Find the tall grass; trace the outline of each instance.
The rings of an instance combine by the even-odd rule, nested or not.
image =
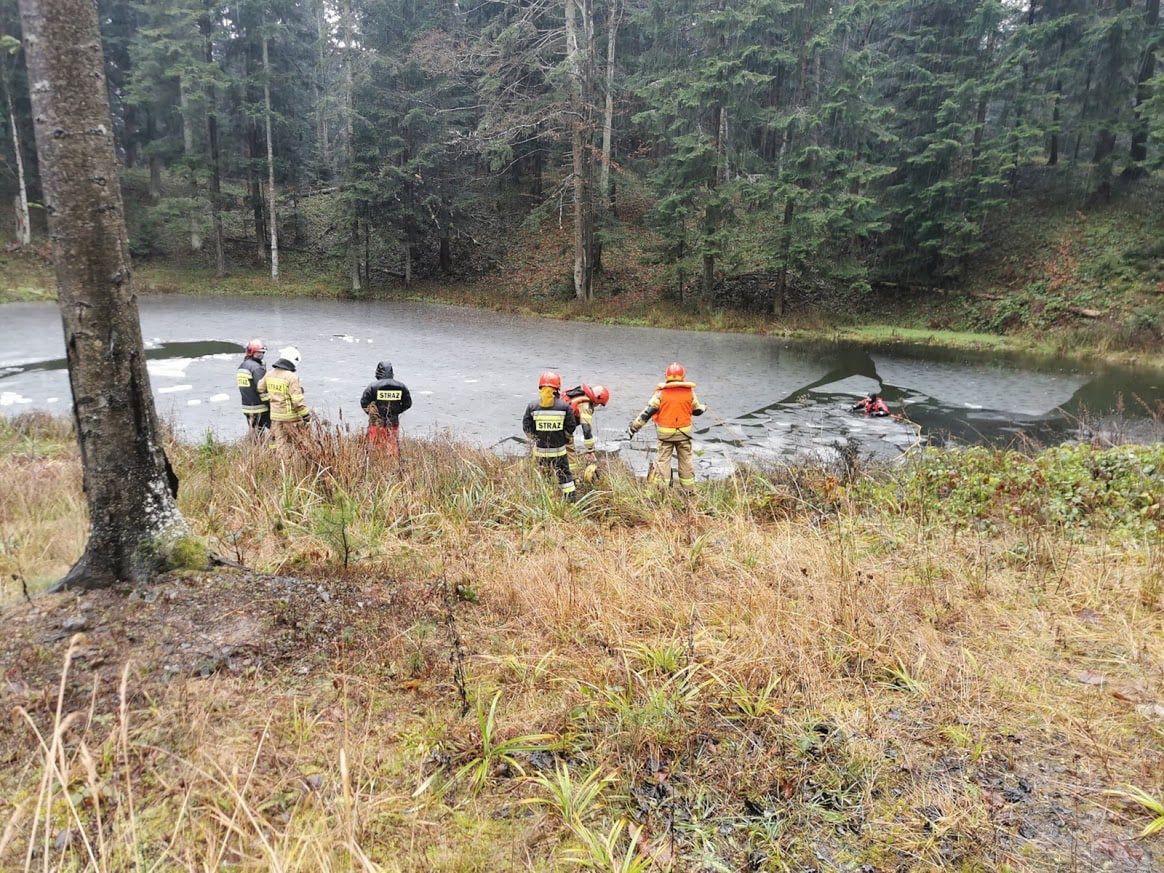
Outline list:
[[[29,716],[0,735],[13,764],[0,775],[0,867],[18,869],[263,869],[300,870],[794,869],[819,863],[820,853],[878,869],[1058,868],[1077,853],[1046,824],[1050,807],[1087,808],[1123,785],[1161,796],[1150,775],[1161,738],[1149,704],[1164,698],[1160,518],[1160,447],[1062,451],[1036,456],[939,455],[846,478],[829,469],[753,470],[699,487],[690,498],[644,486],[617,464],[572,508],[529,466],[448,443],[406,442],[399,463],[371,455],[361,440],[318,429],[300,457],[284,458],[263,444],[175,446],[183,510],[218,552],[259,571],[294,575],[331,592],[354,590],[320,665],[159,682],[162,657],[138,645],[114,705],[97,693],[86,706],[23,705]],[[227,594],[232,575],[213,572],[197,583],[223,593],[223,613],[246,609],[270,623],[312,620]],[[1031,784],[1023,813],[1039,832],[1024,848],[1000,808],[1020,777]],[[1088,837],[1118,826],[1130,840],[1144,825],[1133,809],[1111,810],[1117,824],[1072,819]],[[4,513],[38,542],[53,528],[5,495]],[[20,452],[38,462],[10,468],[24,492],[52,439]],[[44,664],[38,637],[19,651]],[[1071,760],[1072,780],[1045,777]],[[78,498],[74,479],[51,486]]]

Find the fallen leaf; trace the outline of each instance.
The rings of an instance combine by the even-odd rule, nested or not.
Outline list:
[[[1105,684],[1108,679],[1104,675],[1088,671],[1080,671],[1075,678],[1082,684],[1098,686]]]

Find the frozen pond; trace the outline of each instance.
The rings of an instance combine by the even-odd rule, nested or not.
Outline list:
[[[300,371],[309,404],[328,421],[363,426],[358,400],[378,361],[387,358],[414,394],[415,407],[402,419],[406,435],[436,435],[444,432],[479,445],[519,448],[521,412],[536,395],[536,377],[543,369],[559,369],[567,386],[583,381],[610,387],[612,402],[597,418],[600,440],[612,442],[644,404],[669,361],[682,360],[711,414],[696,421],[703,469],[723,469],[735,460],[784,458],[832,451],[833,445],[853,437],[866,454],[893,455],[915,442],[916,428],[890,419],[866,419],[847,410],[858,397],[880,387],[894,412],[905,412],[930,439],[970,442],[1016,440],[1020,433],[1051,441],[1073,432],[1080,415],[1102,418],[1119,408],[1148,439],[1154,436],[1148,411],[1164,401],[1164,373],[1128,368],[1089,369],[1067,362],[1055,367],[1015,357],[899,347],[877,349],[846,343],[802,343],[777,338],[560,322],[435,304],[258,298],[214,299],[180,296],[143,297],[140,311],[158,409],[186,439],[199,439],[208,429],[226,439],[245,432],[233,373],[250,336],[261,336],[271,350],[295,343],[304,355]],[[70,400],[59,317],[54,304],[0,305],[0,413],[11,415],[33,408],[66,413]],[[650,435],[637,438],[628,457],[640,466]]]

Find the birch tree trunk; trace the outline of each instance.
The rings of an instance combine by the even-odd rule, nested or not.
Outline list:
[[[176,546],[189,532],[176,504],[177,479],[164,452],[148,377],[130,265],[96,6],[91,0],[19,0],[40,169],[48,216],[76,427],[91,529],[85,553],[60,583],[60,587],[107,587],[119,581],[143,582],[172,565]]]
[[[9,84],[5,76],[3,83],[4,92],[10,124],[13,143],[18,182],[18,193],[16,199],[16,219],[17,241],[22,246],[27,246],[31,244],[31,230],[26,181],[17,120],[12,102]]]
[[[354,49],[354,28],[350,0],[344,0],[342,11],[345,35],[344,59],[345,101],[345,154],[347,183],[350,188],[354,179],[354,78],[352,56]],[[351,212],[351,233],[349,243],[349,267],[352,296],[359,296],[362,291],[360,272],[360,256],[359,245],[360,241],[358,209],[353,193],[349,192],[349,197]]]
[[[194,139],[192,113],[188,90],[184,79],[179,78],[179,107],[182,123],[183,145],[184,154],[188,160],[194,158]],[[191,210],[190,219],[190,248],[192,252],[200,252],[203,244],[200,229],[198,210]]]
[[[270,257],[271,277],[274,282],[279,282],[279,264],[275,180],[271,115],[270,78],[270,68],[267,35],[262,36],[262,57],[264,73],[264,97],[266,146],[268,177],[268,220],[270,235]]]
[[[575,251],[573,277],[576,297],[587,302],[593,300],[593,248],[592,157],[587,139],[590,135],[587,80],[588,60],[586,56],[590,49],[593,30],[589,14],[590,0],[565,0],[567,61],[571,81],[572,153],[572,172],[574,215],[574,247]]]

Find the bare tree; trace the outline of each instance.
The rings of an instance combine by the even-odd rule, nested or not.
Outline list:
[[[262,37],[262,57],[264,76],[265,129],[268,178],[268,205],[270,240],[270,257],[271,277],[274,282],[279,281],[279,262],[276,203],[276,194],[273,149],[270,79],[270,65],[268,47],[268,37],[265,32]]]
[[[342,15],[344,31],[344,80],[345,118],[344,116],[346,176],[349,186],[355,175],[354,108],[354,84],[353,57],[355,50],[355,37],[354,20],[350,0],[343,0]],[[351,211],[350,222],[349,253],[350,291],[353,296],[357,296],[361,293],[359,216],[354,194],[349,194],[349,203]]]
[[[74,413],[90,521],[90,536],[84,555],[59,584],[63,587],[106,587],[118,581],[144,581],[173,563],[176,546],[189,532],[176,504],[177,480],[163,449],[146,367],[119,186],[101,44],[94,0],[20,0],[37,147],[58,287]]]
[[[602,153],[600,173],[600,193],[603,209],[609,209],[611,205],[610,175],[612,155],[612,139],[614,104],[614,85],[617,35],[621,20],[622,12],[620,0],[613,0],[608,12],[607,29],[607,48],[605,78],[605,101],[602,137]]]
[[[11,130],[18,184],[18,193],[15,199],[16,230],[17,240],[21,246],[31,245],[31,229],[26,181],[18,123],[11,95],[11,82],[9,66],[5,61],[0,77],[0,85],[3,89]],[[0,50],[11,58],[20,50],[19,41],[7,34],[0,38]]]
[[[594,26],[591,0],[565,0],[566,61],[571,85],[572,169],[574,216],[574,265],[573,274],[575,295],[579,300],[593,301],[594,253],[593,160],[593,132],[592,119]]]

